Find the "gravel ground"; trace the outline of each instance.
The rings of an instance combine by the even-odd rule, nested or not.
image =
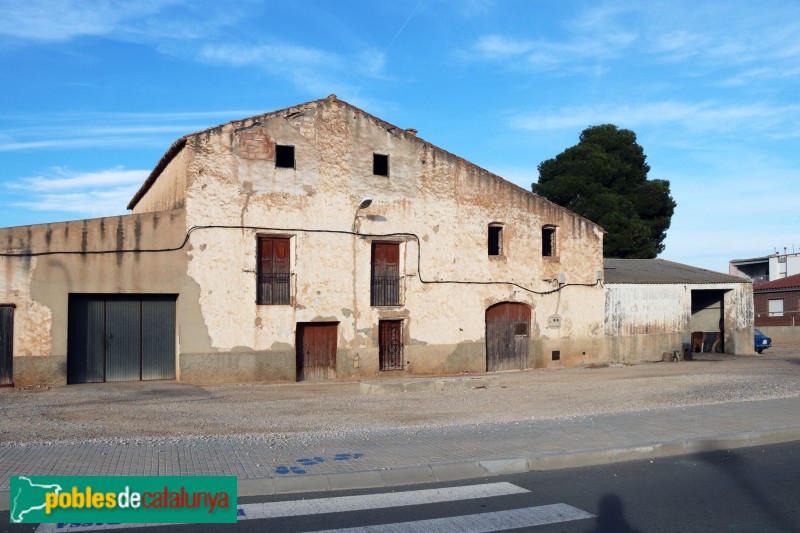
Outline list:
[[[555,369],[499,373],[500,386],[432,392],[409,392],[374,395],[362,395],[356,382],[198,386],[172,382],[117,383],[20,389],[0,388],[0,446],[97,441],[114,443],[188,441],[219,437],[275,443],[283,441],[363,435],[371,431],[412,432],[416,430],[489,423],[572,418],[607,413],[629,412],[684,406],[793,397],[800,397],[800,345],[776,346],[762,356],[703,355],[694,361],[679,363],[650,363],[628,366],[618,365],[596,368]]]

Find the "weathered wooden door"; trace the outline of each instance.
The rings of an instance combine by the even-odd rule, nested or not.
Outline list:
[[[489,307],[486,312],[486,339],[487,371],[493,371],[528,368],[529,364],[528,348],[530,335],[531,309],[525,305],[517,303],[505,302]]]
[[[299,323],[297,327],[297,380],[322,380],[335,378],[338,327],[338,323]]]
[[[13,385],[13,325],[14,307],[10,305],[2,305],[0,308],[0,385]]]
[[[380,370],[394,370],[403,368],[402,320],[381,320],[379,323],[379,358]]]

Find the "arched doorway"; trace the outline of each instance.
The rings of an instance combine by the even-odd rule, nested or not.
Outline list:
[[[486,311],[486,343],[487,371],[493,371],[529,368],[528,348],[530,335],[531,313],[531,308],[523,304],[510,302],[504,302],[489,307]]]

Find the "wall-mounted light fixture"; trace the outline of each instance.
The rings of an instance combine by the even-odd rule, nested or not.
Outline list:
[[[368,208],[371,204],[373,200],[369,197],[364,197],[361,201],[355,213],[351,231],[355,233],[355,229],[356,221],[359,215],[357,214],[360,210]]]

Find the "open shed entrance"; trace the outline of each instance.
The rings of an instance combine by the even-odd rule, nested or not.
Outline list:
[[[522,369],[530,367],[528,350],[530,334],[531,309],[523,304],[508,302],[502,302],[486,309],[486,343],[487,371]]]
[[[68,384],[80,383],[175,379],[176,375],[175,365],[176,355],[175,335],[176,329],[176,295],[113,295],[109,294],[95,295],[70,294],[68,308]]]
[[[297,381],[334,379],[336,375],[336,360],[338,329],[338,322],[322,322],[320,323],[298,323],[296,333],[296,347]]]
[[[704,352],[725,353],[724,338],[724,325],[725,321],[724,310],[724,295],[727,290],[691,290],[691,314],[690,324],[691,336],[691,351],[696,352]]]

